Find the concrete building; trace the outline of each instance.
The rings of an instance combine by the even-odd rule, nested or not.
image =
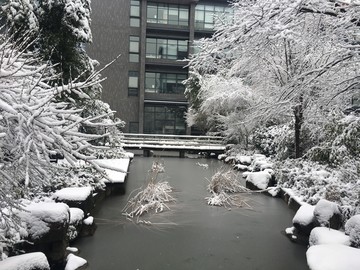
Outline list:
[[[193,41],[204,36],[213,34],[214,14],[229,12],[228,3],[224,0],[151,0],[103,0],[99,1],[92,1],[92,22],[93,44],[87,48],[89,55],[100,62],[102,67],[120,55],[116,62],[101,73],[108,79],[103,82],[103,100],[109,104],[119,118],[126,122],[124,132],[139,133],[174,134],[190,134],[191,130],[186,127],[184,116],[187,107],[187,103],[184,93],[185,89],[181,82],[186,79],[188,75],[187,62],[182,60],[188,57],[193,51]]]

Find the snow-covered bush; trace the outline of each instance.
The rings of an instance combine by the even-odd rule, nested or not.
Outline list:
[[[346,223],[345,226],[345,233],[350,236],[350,240],[353,246],[358,247],[360,247],[360,214],[352,216]]]
[[[175,198],[171,194],[172,188],[167,181],[162,181],[158,180],[158,174],[164,171],[164,167],[159,165],[158,161],[154,161],[151,168],[149,172],[149,177],[148,181],[145,186],[140,188],[138,192],[132,197],[128,201],[123,210],[124,215],[129,218],[139,217],[146,213],[153,211],[156,213],[162,212],[166,209],[169,209],[167,203],[174,202]],[[136,220],[140,223],[139,219]]]
[[[322,137],[320,143],[314,147],[308,152],[307,156],[312,160],[327,164],[330,164],[334,166],[341,165],[348,162],[354,161],[354,160],[359,162],[360,154],[360,117],[356,115],[350,115],[344,116],[341,112],[336,114],[330,114],[330,116],[327,120],[321,132]]]
[[[360,206],[358,202],[360,197],[360,190],[359,181],[351,171],[351,168],[334,168],[314,162],[298,159],[278,162],[276,164],[277,170],[275,171],[279,186],[292,189],[297,196],[304,201],[310,204],[315,205],[319,200],[324,198],[335,202],[339,204],[342,211],[343,219],[346,220],[356,213],[360,212]]]

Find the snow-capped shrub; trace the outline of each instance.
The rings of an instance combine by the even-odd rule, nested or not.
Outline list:
[[[359,215],[355,215],[348,220],[345,225],[345,232],[350,238],[351,244],[356,247],[360,247],[360,215],[358,214]]]

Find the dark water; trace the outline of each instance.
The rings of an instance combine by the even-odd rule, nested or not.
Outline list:
[[[130,173],[127,185],[127,194],[110,197],[105,201],[95,217],[98,228],[94,236],[78,240],[74,245],[80,249],[80,256],[88,260],[91,270],[121,269],[128,270],[153,270],[170,269],[213,270],[217,269],[270,270],[303,270],[308,269],[305,257],[306,248],[290,242],[281,231],[290,226],[294,214],[282,200],[272,198],[259,194],[247,195],[253,210],[234,208],[230,210],[224,208],[207,206],[204,198],[209,195],[206,190],[207,180],[223,164],[215,160],[195,159],[164,158],[165,171],[164,177],[176,190],[174,194],[178,201],[170,206],[171,210],[164,213],[143,217],[154,225],[138,225],[126,220],[121,213],[130,192],[144,183],[145,176],[151,165],[153,158],[136,157],[130,167]],[[204,169],[195,163],[209,163],[209,169]]]

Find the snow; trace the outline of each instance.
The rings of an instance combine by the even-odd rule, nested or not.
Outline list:
[[[92,225],[94,221],[94,218],[91,216],[89,216],[89,217],[83,220],[83,223],[86,225]]]
[[[79,208],[70,208],[70,224],[76,224],[80,222],[84,218],[84,214],[83,210],[82,210]]]
[[[221,154],[219,155],[218,156],[218,160],[222,160],[226,158],[228,156],[225,154]]]
[[[241,164],[238,164],[234,165],[234,168],[240,170],[244,171],[248,170],[248,166]]]
[[[350,240],[349,236],[345,235],[345,233],[340,231],[329,228],[323,227],[316,227],[311,231],[309,239],[309,245],[311,246],[315,245],[330,244],[339,244],[343,245],[350,246]]]
[[[352,243],[356,245],[356,246],[360,246],[360,214],[359,214],[352,217],[346,222],[345,227],[345,232],[350,238]]]
[[[336,203],[323,199],[321,199],[316,205],[314,211],[314,215],[321,226],[328,226],[328,223],[331,217],[335,214],[340,214],[340,210],[338,205]]]
[[[69,188],[64,188],[55,192],[52,197],[61,201],[85,201],[90,195],[92,191],[92,187],[67,187]]]
[[[303,226],[306,226],[313,222],[314,218],[314,212],[315,206],[314,206],[307,204],[303,204],[298,210],[295,215],[292,222],[294,223],[292,224],[299,224]]]
[[[28,232],[34,239],[39,238],[43,235],[49,232],[49,228],[47,223],[67,223],[69,219],[69,208],[66,204],[62,203],[46,202],[42,202],[38,203],[31,203],[25,207],[24,206],[24,211],[20,212],[19,215],[22,221],[26,222]]]
[[[252,161],[252,157],[251,156],[237,155],[236,156],[236,161],[243,165],[250,165]]]
[[[78,253],[79,252],[78,248],[74,247],[67,247],[66,250],[71,253]]]
[[[285,229],[285,233],[288,235],[293,235],[295,231],[295,227],[290,227]]]
[[[100,159],[94,160],[95,163],[101,167],[105,167],[105,172],[107,175],[108,179],[104,178],[103,181],[106,183],[121,183],[125,182],[125,180],[130,162],[130,158],[123,158],[121,159]],[[116,171],[119,170],[121,171]]]
[[[246,179],[246,181],[250,182],[260,189],[266,189],[271,178],[271,176],[268,172],[262,171],[260,172],[253,172],[249,173]]]
[[[7,270],[31,270],[35,269],[44,270],[50,270],[50,267],[46,257],[42,252],[35,252],[33,253],[29,253],[21,255],[10,257],[2,261],[0,261],[0,269]]]
[[[84,259],[80,257],[73,254],[69,254],[67,257],[67,262],[65,268],[65,270],[74,270],[78,269],[78,268],[86,265],[87,263],[88,262]]]
[[[319,245],[311,246],[306,253],[308,265],[311,270],[355,270],[360,269],[360,249],[349,247],[344,245],[332,244],[326,245]]]
[[[267,191],[271,196],[275,197],[279,194],[280,190],[280,188],[276,187],[269,187],[268,186]]]

